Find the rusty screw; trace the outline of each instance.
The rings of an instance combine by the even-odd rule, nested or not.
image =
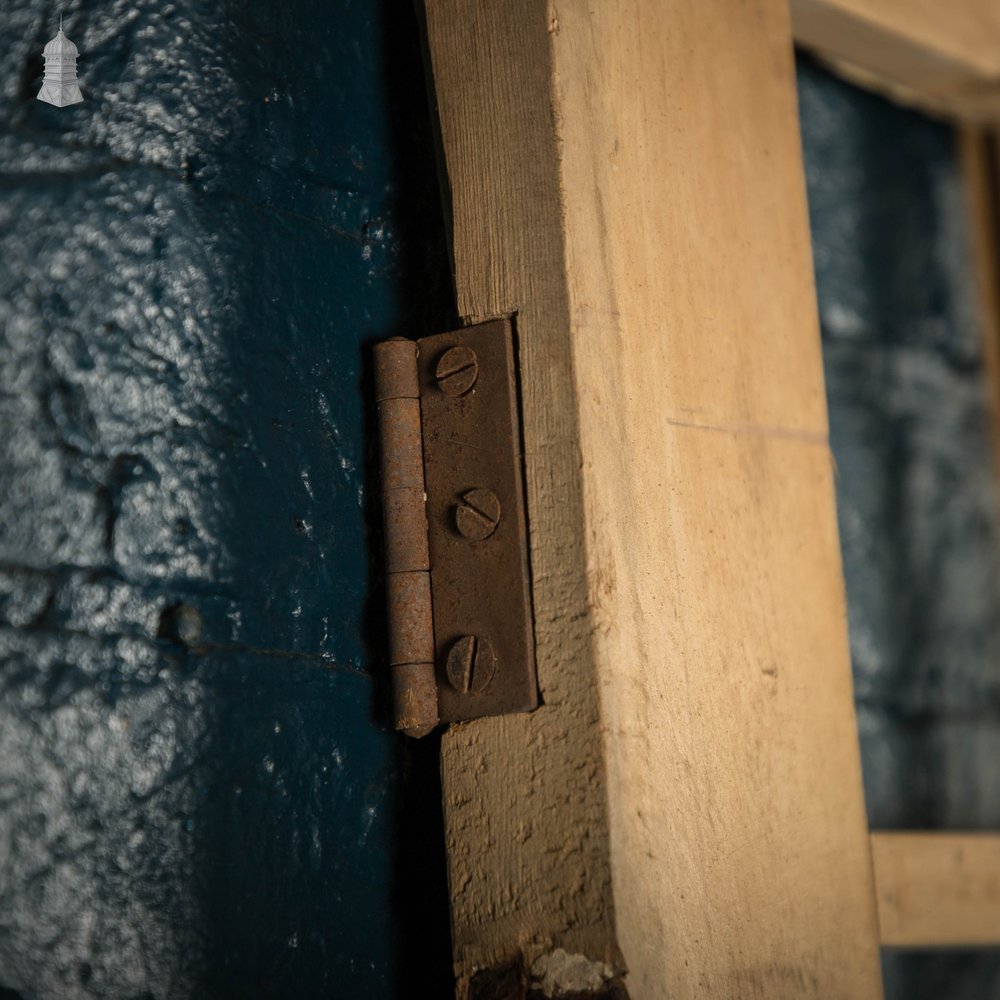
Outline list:
[[[450,684],[463,695],[483,691],[492,681],[496,668],[496,657],[490,639],[473,636],[460,637],[452,646],[446,659],[446,671]]]
[[[462,503],[455,508],[455,519],[458,530],[467,539],[478,541],[488,538],[496,529],[500,521],[501,509],[499,500],[491,490],[483,488],[476,488],[466,492],[462,497]]]
[[[445,352],[438,362],[435,373],[438,386],[448,395],[458,397],[468,392],[476,382],[478,375],[478,362],[475,352],[464,346],[456,346]]]

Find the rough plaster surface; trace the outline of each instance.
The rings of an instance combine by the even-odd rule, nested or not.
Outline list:
[[[615,971],[605,962],[595,962],[580,954],[570,954],[560,947],[536,959],[531,968],[534,988],[539,990],[547,997],[557,997],[572,993],[600,992],[615,975]]]
[[[449,989],[449,958],[432,747],[401,749],[380,708],[382,586],[370,554],[378,549],[364,345],[376,338],[449,324],[445,258],[420,61],[411,11],[378,4],[318,11],[309,3],[78,2],[63,8],[87,101],[61,110],[37,101],[43,46],[58,20],[56,8],[39,0],[10,0],[0,35],[0,995],[14,997],[395,996],[412,951],[424,954],[431,983]]]

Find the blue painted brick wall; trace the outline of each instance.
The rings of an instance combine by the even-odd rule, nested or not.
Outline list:
[[[0,986],[21,997],[386,997],[404,995],[415,971],[446,996],[450,963],[434,745],[406,747],[387,727],[379,675],[384,657],[377,498],[366,350],[372,340],[400,333],[420,335],[451,325],[451,293],[416,23],[410,4],[124,0],[8,0],[0,29]],[[44,44],[55,32],[60,12],[77,47],[84,104],[61,109],[38,102]]]

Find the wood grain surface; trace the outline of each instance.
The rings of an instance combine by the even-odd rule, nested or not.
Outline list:
[[[528,969],[557,947],[621,970],[632,997],[880,997],[877,923],[857,745],[819,341],[797,121],[791,30],[783,0],[730,4],[700,0],[610,0],[601,4],[427,0],[427,27],[450,192],[458,309],[470,320],[516,311],[521,354],[529,515],[542,708],[532,715],[464,724],[445,735],[443,765],[456,964],[462,991],[476,972],[519,957]]]

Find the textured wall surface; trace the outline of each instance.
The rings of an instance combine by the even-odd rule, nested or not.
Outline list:
[[[66,33],[80,49],[79,72],[85,103],[60,110],[37,101],[43,44],[56,32],[59,9],[45,0],[8,0],[0,33],[0,988],[3,997],[386,997],[400,995],[418,959],[422,980],[447,995],[449,957],[433,744],[406,748],[387,728],[378,673],[384,658],[367,343],[399,332],[421,335],[450,324],[447,265],[413,11],[408,4],[87,0],[63,6]]]
[[[1000,828],[1000,519],[1000,507],[991,441],[992,428],[972,267],[970,230],[954,131],[857,89],[802,60],[798,80],[830,416],[831,442],[837,465],[837,496],[867,807],[872,828]],[[993,955],[891,956],[886,963],[887,996],[901,1000],[1000,997],[1000,960]]]

